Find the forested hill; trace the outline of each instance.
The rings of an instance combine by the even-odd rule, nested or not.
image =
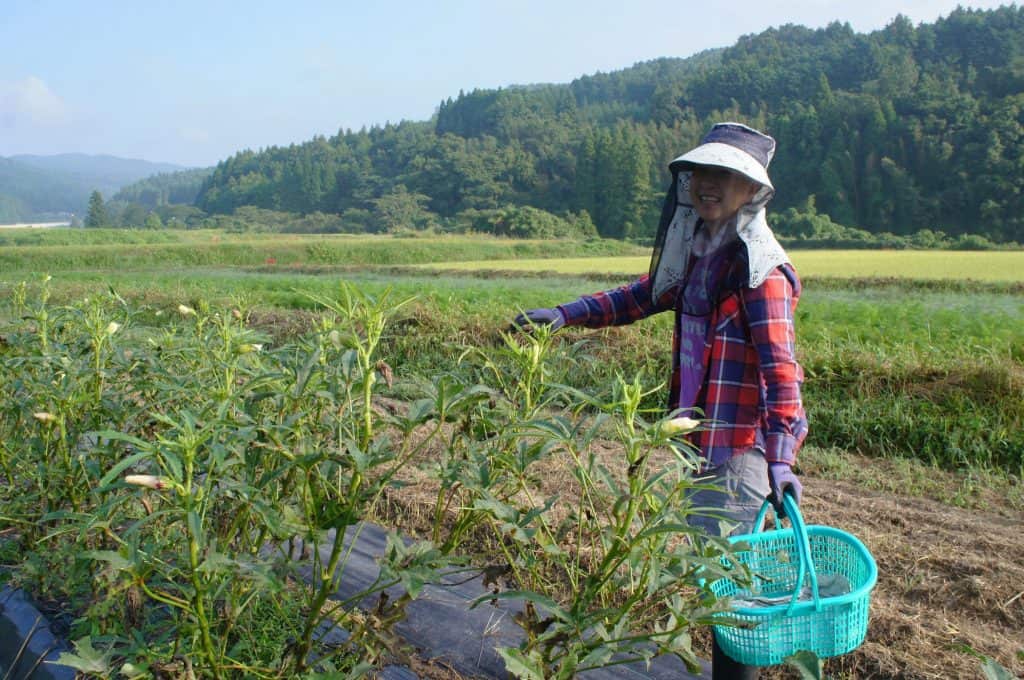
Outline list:
[[[151,210],[161,206],[175,204],[192,204],[204,182],[212,172],[212,168],[195,168],[151,175],[126,186],[122,186],[113,197],[114,202],[134,203]]]
[[[789,25],[741,38],[734,46],[685,58],[663,58],[616,72],[582,77],[566,85],[519,86],[462,93],[441,103],[434,118],[317,138],[300,145],[239,153],[219,164],[200,191],[195,203],[206,212],[227,213],[243,206],[302,213],[334,213],[357,222],[381,207],[404,210],[423,224],[505,206],[531,206],[559,214],[587,212],[603,236],[650,236],[667,183],[666,162],[693,145],[714,121],[739,120],[769,131],[780,143],[770,171],[778,190],[772,211],[793,207],[829,215],[835,222],[872,231],[911,234],[928,228],[952,235],[979,234],[997,241],[1024,241],[1024,9],[1015,5],[990,11],[958,10],[934,23],[917,26],[898,16],[884,30],[860,35],[841,22],[818,30]]]

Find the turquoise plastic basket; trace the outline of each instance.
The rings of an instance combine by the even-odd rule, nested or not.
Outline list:
[[[799,651],[812,651],[821,659],[850,652],[863,642],[867,629],[870,594],[877,580],[877,567],[871,554],[857,538],[846,532],[830,527],[805,524],[795,501],[787,493],[783,498],[786,515],[790,518],[791,528],[783,529],[777,517],[775,530],[730,537],[731,544],[749,544],[749,548],[734,553],[753,575],[752,583],[744,586],[729,578],[718,579],[709,586],[716,596],[742,599],[760,597],[774,598],[791,596],[788,601],[765,606],[739,606],[719,616],[739,622],[742,626],[714,625],[720,648],[735,660],[748,665],[765,666],[782,663],[785,658]],[[819,575],[841,575],[849,582],[850,591],[843,595],[820,597],[819,592]],[[762,527],[770,504],[765,501],[754,527]],[[808,581],[810,585],[810,597],[800,598]]]

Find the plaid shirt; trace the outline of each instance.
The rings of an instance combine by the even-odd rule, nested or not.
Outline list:
[[[723,463],[729,458],[755,448],[762,450],[768,462],[793,463],[807,432],[807,422],[801,399],[802,370],[795,357],[793,316],[802,286],[792,266],[785,264],[775,269],[759,287],[737,289],[723,299],[712,312],[704,350],[705,380],[696,403],[708,420],[692,439],[712,468]],[[588,296],[559,307],[568,324],[596,328],[627,324],[662,311],[675,310],[675,328],[669,406],[671,411],[692,406],[678,404],[680,379],[679,337],[681,317],[679,287],[669,290],[657,301],[651,299],[649,276],[644,276],[629,285]]]

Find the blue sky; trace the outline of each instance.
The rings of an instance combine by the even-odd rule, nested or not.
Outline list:
[[[581,75],[622,69],[637,62],[665,56],[685,57],[704,49],[730,45],[740,36],[791,22],[818,28],[838,19],[863,32],[881,28],[900,12],[916,23],[931,22],[955,9],[958,0],[789,0],[675,1],[623,0],[471,1],[310,1],[132,0],[0,0],[0,156],[70,152],[99,153],[193,166],[211,165],[237,151],[305,141],[317,134],[332,135],[340,129],[430,118],[440,101],[463,90],[542,82],[568,82]],[[989,9],[1005,3],[974,0],[963,5]]]

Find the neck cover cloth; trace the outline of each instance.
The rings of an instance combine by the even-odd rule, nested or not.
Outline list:
[[[766,171],[775,150],[775,139],[740,123],[719,123],[712,128],[698,147],[674,160],[669,166],[673,178],[663,208],[649,270],[652,289],[652,298],[656,300],[683,280],[693,247],[693,241],[699,217],[691,201],[689,190],[693,166],[702,165],[722,167],[743,175],[759,184],[760,188],[751,201],[741,208],[726,227],[737,235],[746,248],[749,274],[747,284],[751,288],[757,288],[777,266],[790,261],[769,227],[765,217],[765,206],[774,195],[774,189]]]

